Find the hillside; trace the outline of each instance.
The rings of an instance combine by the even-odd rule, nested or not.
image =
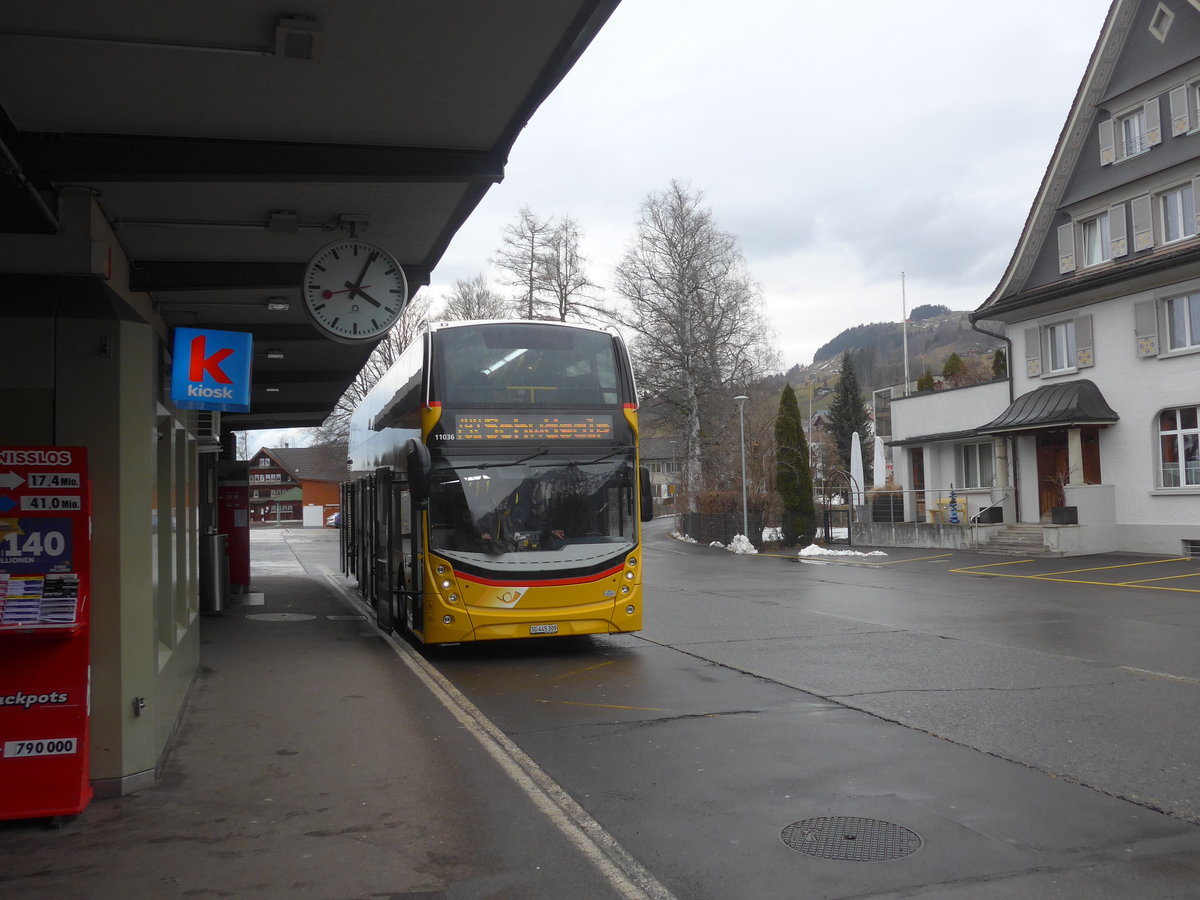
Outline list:
[[[900,322],[883,322],[857,325],[844,330],[817,350],[810,366],[796,365],[782,375],[766,380],[779,382],[780,389],[785,381],[796,387],[810,380],[816,381],[818,398],[832,385],[840,368],[842,355],[849,351],[858,378],[865,394],[904,381],[904,328]],[[969,311],[953,311],[941,306],[925,306],[913,310],[908,326],[909,375],[914,381],[927,371],[937,376],[950,353],[957,353],[966,363],[990,366],[993,352],[1004,343],[970,328]],[[817,407],[825,406],[817,400]]]

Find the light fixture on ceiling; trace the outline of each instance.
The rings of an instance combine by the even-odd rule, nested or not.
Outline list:
[[[283,351],[278,349],[268,349],[265,354],[267,359],[278,360],[283,359],[285,355]]]
[[[275,33],[276,40],[275,49],[275,58],[314,62],[320,62],[323,35],[316,21],[303,16],[281,17],[277,23]]]
[[[276,393],[280,392],[280,388],[277,386],[271,385],[273,386],[266,386],[265,391],[269,393]]]
[[[269,297],[266,302],[266,306],[269,311],[280,312],[287,312],[290,308],[290,302],[282,297]]]
[[[299,61],[320,62],[323,34],[316,20],[301,16],[287,16],[278,18],[275,29],[275,45],[273,50],[268,46],[256,46],[156,40],[143,37],[130,37],[27,29],[2,29],[0,34],[9,37],[56,40],[105,44],[115,46],[156,50],[195,51],[224,54],[263,56]]]

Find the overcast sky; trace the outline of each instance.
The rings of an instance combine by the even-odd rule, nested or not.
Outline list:
[[[613,267],[628,247],[643,199],[679,178],[701,193],[721,228],[738,236],[751,276],[759,283],[784,367],[811,362],[814,351],[850,325],[902,318],[901,271],[906,274],[907,309],[932,302],[958,310],[977,308],[996,286],[1015,245],[1108,10],[1108,0],[1013,0],[989,4],[947,0],[867,0],[857,3],[818,3],[804,0],[624,0],[563,82],[536,113],[515,144],[503,183],[495,185],[450,245],[426,290],[443,297],[457,279],[488,273],[505,228],[526,204],[538,216],[570,215],[580,224],[591,279],[607,286]]]
[[[809,362],[818,347],[852,324],[901,320],[901,271],[906,273],[908,309],[928,302],[974,310],[995,287],[1011,254],[1108,10],[1108,0],[1013,0],[990,4],[945,0],[871,0],[846,4],[781,0],[624,0],[562,84],[535,114],[513,149],[504,183],[494,186],[436,268],[430,290],[443,295],[456,279],[488,271],[503,229],[525,204],[541,216],[569,214],[581,225],[591,278],[604,284],[631,239],[642,200],[680,178],[702,193],[721,228],[738,236],[752,276],[760,284],[785,367]]]

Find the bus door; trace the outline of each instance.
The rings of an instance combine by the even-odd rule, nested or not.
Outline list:
[[[402,564],[404,591],[404,625],[411,632],[419,628],[423,631],[424,594],[423,587],[423,559],[422,520],[421,509],[417,507],[405,484],[399,503],[401,513],[399,527],[398,554]]]
[[[372,560],[372,554],[375,542],[374,533],[375,517],[374,508],[375,504],[374,475],[366,475],[360,481],[361,486],[360,499],[360,527],[357,539],[356,556],[356,566],[360,591],[370,606],[374,606],[374,574]]]
[[[339,508],[341,515],[341,526],[338,530],[339,554],[340,570],[344,576],[350,574],[351,566],[348,556],[349,535],[351,531],[353,520],[352,505],[353,489],[350,483],[343,482],[339,487]]]
[[[374,477],[375,501],[373,512],[372,570],[373,592],[372,596],[378,627],[386,633],[393,629],[395,620],[394,591],[396,573],[393,566],[392,539],[394,532],[394,484],[392,471],[388,468],[376,469]]]

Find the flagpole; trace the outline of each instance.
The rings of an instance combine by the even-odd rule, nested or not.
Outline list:
[[[903,340],[904,384],[904,397],[909,395],[910,376],[907,331],[907,317],[905,287],[905,273],[902,271],[902,310],[903,318],[902,322]]]

